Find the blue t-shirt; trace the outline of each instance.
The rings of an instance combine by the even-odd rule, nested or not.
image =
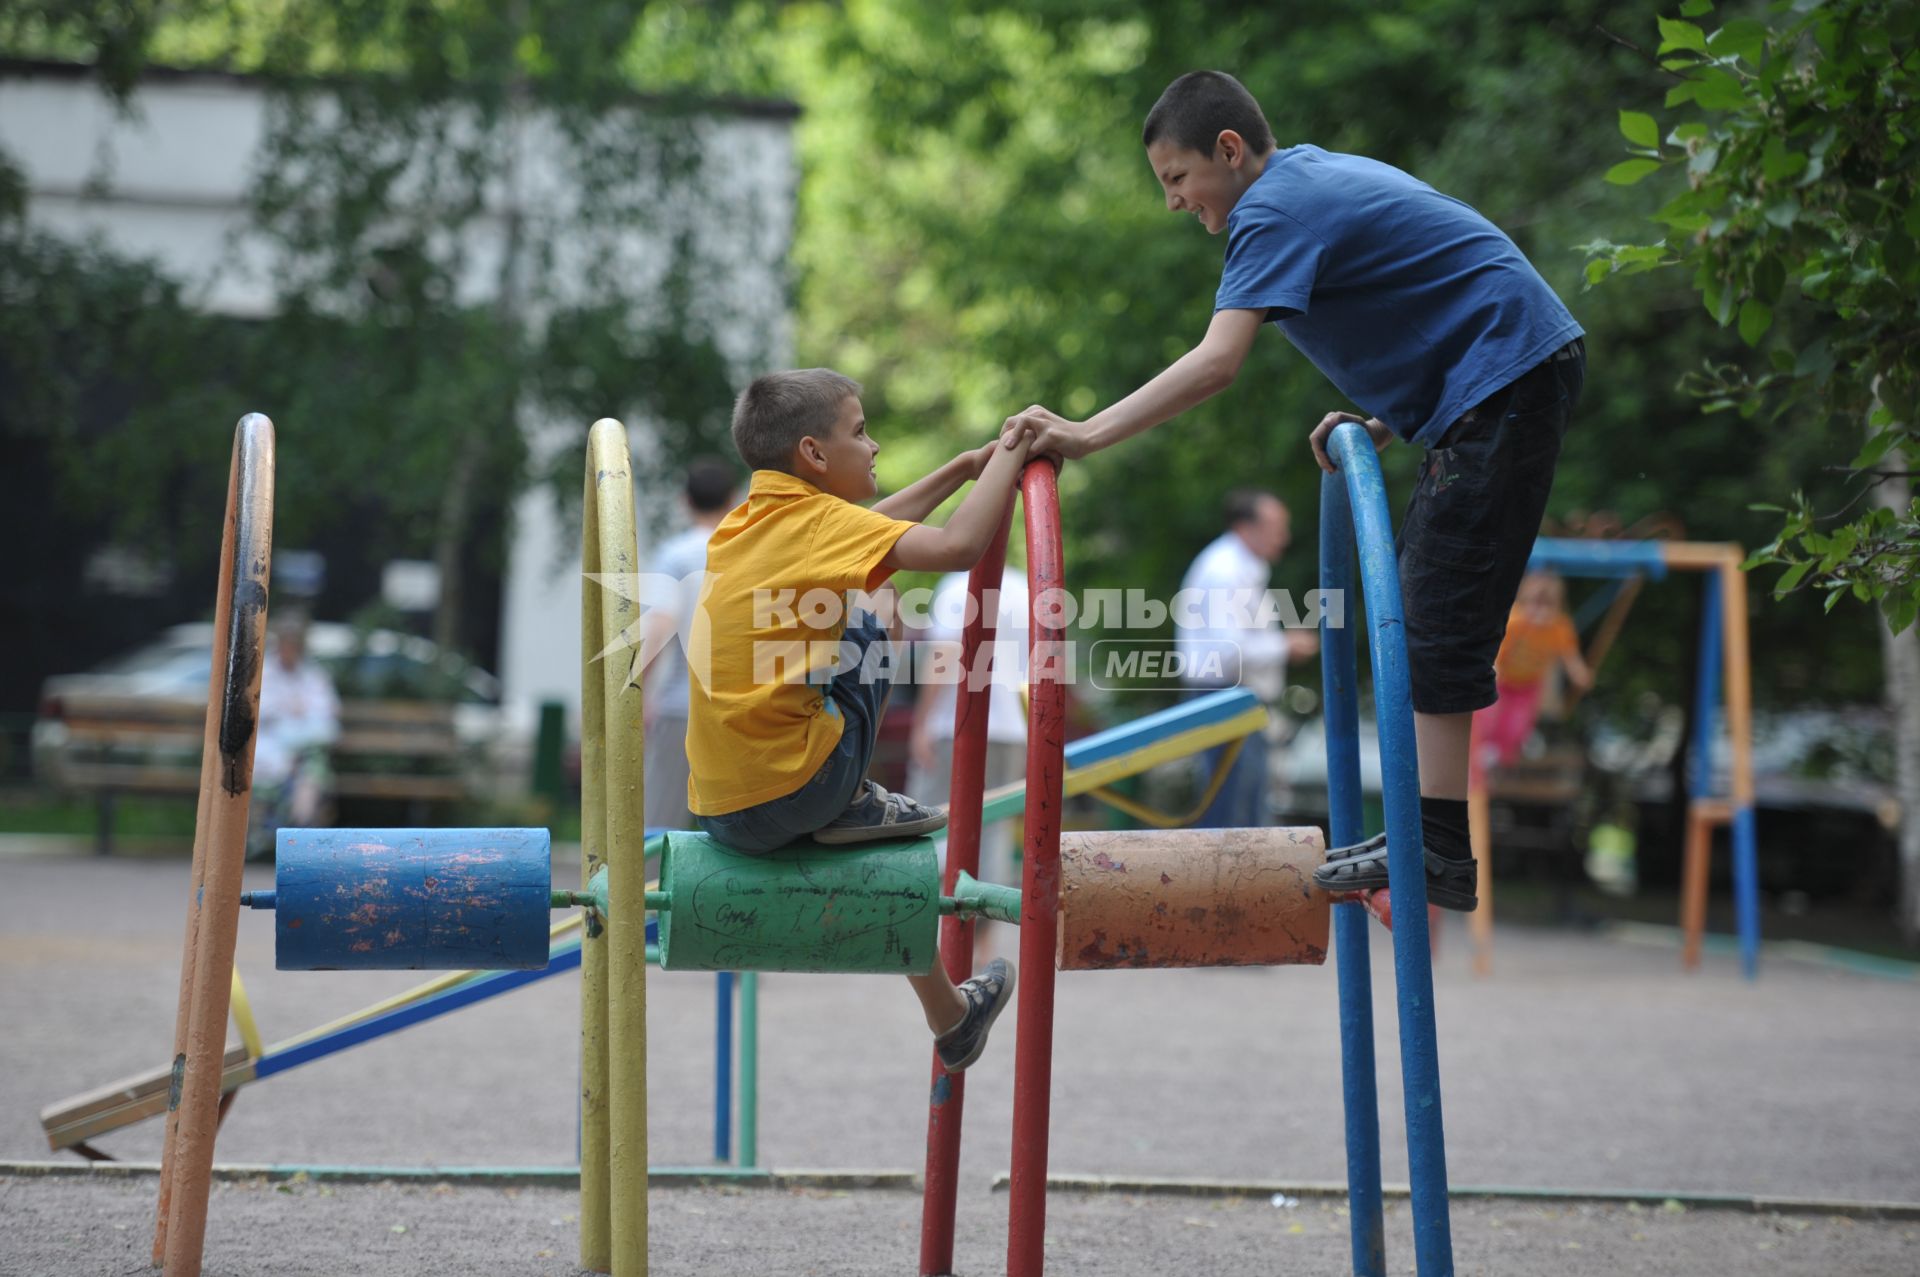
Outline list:
[[[1302,145],[1275,152],[1229,216],[1227,253],[1215,306],[1219,309],[1267,309],[1289,340],[1355,404],[1412,442],[1431,446],[1458,417],[1584,332],[1564,305],[1509,238],[1476,210],[1385,163]]]

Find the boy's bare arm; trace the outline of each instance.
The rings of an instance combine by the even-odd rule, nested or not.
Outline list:
[[[1005,513],[1015,479],[1030,457],[1030,441],[1023,432],[1010,449],[997,443],[988,445],[991,455],[972,490],[944,527],[921,525],[906,531],[896,542],[884,563],[893,570],[957,571],[973,567],[991,541]]]
[[[915,522],[923,521],[967,481],[980,477],[987,460],[987,450],[995,446],[990,443],[963,452],[905,488],[875,503],[871,508],[876,512],[892,518]]]
[[[1034,432],[1033,451],[1075,460],[1147,430],[1190,409],[1232,385],[1267,314],[1264,310],[1217,310],[1201,343],[1135,392],[1083,422],[1070,421],[1037,405],[1007,420],[1003,440],[1019,427]]]

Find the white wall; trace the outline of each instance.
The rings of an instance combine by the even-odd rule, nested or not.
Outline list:
[[[268,123],[269,97],[261,84],[232,76],[166,74],[148,79],[124,113],[101,94],[90,77],[63,68],[0,68],[0,144],[27,177],[29,221],[47,231],[75,238],[97,235],[120,252],[150,258],[187,287],[187,295],[208,311],[250,318],[272,313],[277,295],[275,258],[248,226],[244,197]],[[697,123],[709,176],[704,201],[724,212],[699,224],[703,249],[734,267],[705,300],[723,348],[736,362],[788,356],[784,274],[797,178],[788,118],[779,113],[716,109]],[[538,702],[557,698],[567,704],[576,731],[580,679],[580,563],[577,533],[564,525],[547,492],[531,491],[518,499],[504,585],[500,675],[516,725],[530,729]],[[467,300],[485,299],[496,287],[508,213],[537,217],[564,211],[579,197],[554,147],[542,143],[551,126],[536,119],[524,130],[526,161],[469,233],[467,273],[459,288]],[[554,274],[585,289],[604,271],[643,281],[666,261],[657,239],[636,227],[606,253],[561,255]],[[544,458],[571,452],[583,466],[587,422],[525,422],[533,450]],[[639,477],[653,504],[671,500],[675,477],[646,471],[654,449],[648,422],[628,421]]]

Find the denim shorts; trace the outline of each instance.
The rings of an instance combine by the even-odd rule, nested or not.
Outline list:
[[[1497,700],[1493,665],[1545,511],[1564,434],[1585,383],[1585,342],[1577,339],[1455,421],[1426,456],[1401,532],[1398,549],[1413,709],[1430,714],[1472,712]]]
[[[883,671],[876,677],[868,669],[867,652],[876,646],[891,644],[885,628],[869,614],[854,611],[849,617],[844,639],[861,657],[831,679],[824,712],[843,719],[841,737],[811,778],[796,791],[741,810],[717,816],[696,816],[697,826],[715,840],[736,851],[762,855],[815,832],[839,817],[853,801],[870,767],[882,716],[893,682]]]

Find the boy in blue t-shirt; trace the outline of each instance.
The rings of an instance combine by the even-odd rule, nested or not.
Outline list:
[[[1201,344],[1132,394],[1079,423],[1034,406],[1006,423],[1010,446],[1032,431],[1032,453],[1081,458],[1177,416],[1232,384],[1260,327],[1271,320],[1365,414],[1329,412],[1309,435],[1316,461],[1331,473],[1325,440],[1340,422],[1359,422],[1380,451],[1398,437],[1428,452],[1401,533],[1399,559],[1419,761],[1429,898],[1436,905],[1470,912],[1477,903],[1465,804],[1472,713],[1496,700],[1493,660],[1543,515],[1564,431],[1585,382],[1583,330],[1510,239],[1471,207],[1384,163],[1301,145],[1279,150],[1259,104],[1236,79],[1203,70],[1176,79],[1147,115],[1142,139],[1170,211],[1189,213],[1229,242],[1213,319]],[[1371,891],[1388,885],[1383,836],[1329,853],[1315,880],[1332,891]]]

